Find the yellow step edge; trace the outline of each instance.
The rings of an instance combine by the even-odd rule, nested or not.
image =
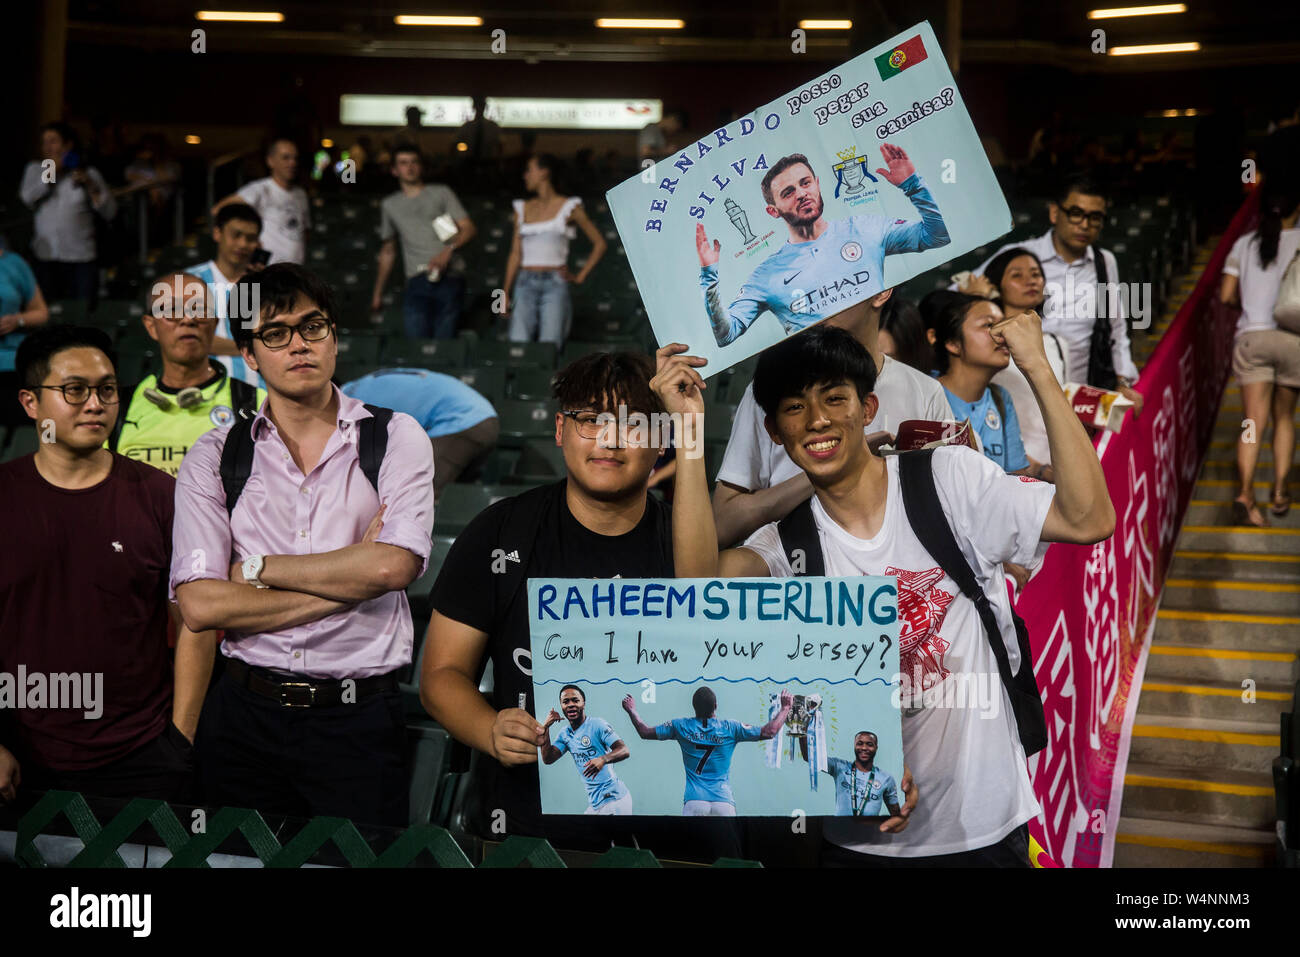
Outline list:
[[[1235,479],[1212,479],[1198,478],[1197,484],[1210,487],[1236,488],[1238,483]],[[1251,485],[1255,488],[1266,488],[1271,489],[1273,483],[1266,481],[1254,481]]]
[[[1205,793],[1218,793],[1242,796],[1274,796],[1274,790],[1272,786],[1245,785],[1214,781],[1207,781],[1136,774],[1125,774],[1125,786],[1162,788],[1195,791]]]
[[[1264,528],[1241,526],[1185,525],[1182,530],[1201,533],[1206,532],[1227,532],[1249,534],[1282,535],[1288,535],[1293,536],[1300,535],[1300,528],[1282,528],[1274,527]]]
[[[1205,842],[1151,835],[1128,834],[1120,833],[1115,836],[1117,843],[1208,853],[1262,860],[1271,860],[1275,853],[1273,845],[1243,845]]]
[[[1280,734],[1258,734],[1172,727],[1160,725],[1134,725],[1132,732],[1133,737],[1139,737],[1197,741],[1212,743],[1235,744],[1275,748],[1280,748]]]
[[[1210,621],[1221,621],[1235,623],[1271,625],[1300,625],[1300,617],[1290,616],[1259,615],[1250,613],[1214,612],[1160,608],[1157,612],[1157,618],[1169,620]]]
[[[1243,692],[1241,688],[1218,688],[1206,686],[1143,681],[1142,691],[1149,691],[1161,693],[1172,693],[1191,694],[1203,696],[1232,697],[1240,697]],[[1266,700],[1290,702],[1292,698],[1291,694],[1284,692],[1261,691],[1257,690],[1253,694],[1260,700]]]
[[[1236,591],[1248,591],[1270,593],[1300,593],[1300,584],[1288,583],[1240,581],[1234,580],[1187,579],[1171,579],[1166,580],[1166,587],[1179,588],[1194,588]]]
[[[1227,660],[1248,660],[1282,662],[1296,661],[1297,657],[1296,653],[1284,652],[1247,651],[1243,650],[1163,645],[1152,644],[1149,653],[1183,657],[1197,657]]]
[[[1300,563],[1300,555],[1277,555],[1266,553],[1221,552],[1197,550],[1190,550],[1186,551],[1175,551],[1173,556],[1191,559],[1217,559],[1239,561],[1269,561],[1283,563]]]

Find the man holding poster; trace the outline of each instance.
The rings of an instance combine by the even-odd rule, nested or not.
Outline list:
[[[884,256],[946,246],[950,239],[938,207],[904,149],[885,142],[880,149],[887,168],[875,171],[905,194],[921,216],[920,222],[862,213],[834,220],[826,219],[819,180],[807,156],[797,152],[777,160],[760,181],[768,216],[783,219],[788,226],[789,241],[755,268],[730,306],[722,307],[718,287],[719,239],[710,243],[703,224],[696,225],[696,242],[706,305],[716,342],[722,347],[741,336],[765,310],[775,313],[788,335],[813,324],[883,290]]]

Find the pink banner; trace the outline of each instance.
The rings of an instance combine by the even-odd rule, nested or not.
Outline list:
[[[1029,625],[1036,674],[1045,708],[1049,739],[1047,748],[1029,760],[1029,770],[1043,814],[1029,825],[1032,836],[1063,867],[1111,866],[1132,723],[1163,585],[1183,517],[1206,452],[1228,375],[1236,312],[1218,305],[1218,279],[1229,248],[1253,216],[1253,200],[1239,210],[1195,288],[1143,369],[1137,388],[1146,399],[1142,418],[1127,417],[1120,434],[1104,433],[1097,444],[1118,520],[1114,536],[1094,546],[1052,545],[1041,571],[1026,588],[1016,606]]]

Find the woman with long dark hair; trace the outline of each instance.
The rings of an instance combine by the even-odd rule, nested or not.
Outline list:
[[[579,197],[564,195],[560,187],[561,172],[559,160],[550,154],[534,154],[527,162],[523,178],[532,198],[514,200],[514,234],[506,272],[506,313],[511,314],[509,340],[520,342],[532,341],[553,342],[559,350],[568,335],[572,311],[568,282],[582,284],[606,251],[606,241],[584,211]],[[581,270],[575,275],[570,274],[567,267],[570,238],[576,234],[575,227],[582,230],[593,246]]]
[[[1270,524],[1255,503],[1254,482],[1262,434],[1272,414],[1273,478],[1270,511],[1279,518],[1287,514],[1292,503],[1287,484],[1295,447],[1294,415],[1300,390],[1300,337],[1278,327],[1272,316],[1283,276],[1300,251],[1300,184],[1269,178],[1261,188],[1259,228],[1238,238],[1224,263],[1220,301],[1242,307],[1232,353],[1233,371],[1240,384],[1246,426],[1237,442],[1238,493],[1232,506],[1232,524],[1266,527]]]

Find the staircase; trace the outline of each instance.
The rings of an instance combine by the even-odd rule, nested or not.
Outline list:
[[[1191,501],[1168,574],[1138,702],[1114,855],[1115,867],[1260,867],[1273,865],[1275,806],[1270,766],[1279,749],[1279,715],[1289,709],[1300,649],[1300,508],[1281,520],[1271,515],[1272,529],[1229,527],[1231,501],[1235,493],[1235,446],[1243,416],[1240,393],[1233,379],[1225,393],[1209,451]],[[1164,325],[1183,301],[1207,262],[1212,242],[1202,247],[1188,279],[1182,281]],[[1257,498],[1263,507],[1271,486],[1271,450],[1264,447],[1256,480]]]

